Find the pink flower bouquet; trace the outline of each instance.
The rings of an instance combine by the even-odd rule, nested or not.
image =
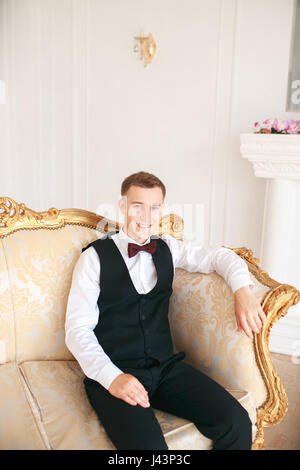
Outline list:
[[[276,118],[268,119],[263,122],[261,126],[259,122],[254,122],[254,133],[264,133],[271,134],[269,133],[284,134],[300,134],[300,121],[290,120],[280,120]]]

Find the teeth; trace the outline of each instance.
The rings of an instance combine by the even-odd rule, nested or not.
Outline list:
[[[138,224],[140,227],[145,228],[150,228],[151,225]]]

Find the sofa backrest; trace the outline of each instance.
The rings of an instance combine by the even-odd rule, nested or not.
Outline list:
[[[65,331],[64,326],[67,301],[72,279],[73,269],[83,247],[101,236],[97,230],[87,227],[72,225],[65,225],[57,229],[19,230],[0,240],[0,350],[1,362],[39,360],[74,359],[65,344]]]

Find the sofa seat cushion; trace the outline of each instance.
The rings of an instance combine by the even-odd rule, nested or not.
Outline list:
[[[47,449],[43,436],[37,422],[33,407],[31,406],[30,399],[26,392],[21,374],[16,363],[12,362],[0,365],[0,388],[1,392],[0,411],[0,450],[40,450]]]
[[[42,423],[48,438],[50,448],[55,450],[70,449],[80,449],[85,450],[92,449],[115,450],[115,447],[105,431],[95,412],[88,401],[83,384],[84,375],[77,361],[28,361],[19,365],[28,387],[32,394],[33,401],[37,404]],[[212,441],[201,434],[192,422],[162,411],[154,409],[155,414],[160,424],[169,448],[173,450],[212,449]],[[236,397],[247,410],[251,419],[256,416],[248,392],[232,391]]]

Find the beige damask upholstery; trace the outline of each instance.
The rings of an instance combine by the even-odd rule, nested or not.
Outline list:
[[[64,343],[65,310],[74,267],[83,247],[110,230],[110,221],[103,225],[104,218],[85,211],[52,209],[44,213],[36,213],[8,198],[0,198],[0,449],[115,449],[87,399],[83,385],[84,373]],[[248,411],[253,427],[254,448],[263,447],[263,425],[270,425],[271,408],[276,410],[277,422],[286,407],[284,391],[279,380],[272,381],[274,374],[268,353],[267,342],[270,326],[252,341],[243,333],[236,332],[232,290],[216,272],[209,274],[189,273],[181,269],[176,269],[169,313],[170,326],[176,350],[183,350],[187,353],[184,361],[201,370],[228,389]],[[170,449],[211,449],[212,441],[203,436],[191,422],[158,410],[154,410]],[[277,304],[281,308],[279,291],[283,286],[268,277],[260,279],[258,266],[247,251],[242,253],[249,266],[251,277],[255,284],[255,294],[274,321]],[[284,305],[286,309],[298,300],[298,292],[291,286],[283,285],[285,294]],[[178,237],[175,227],[176,217],[169,226],[162,224],[162,230]],[[276,305],[272,304],[273,292],[277,288]]]

